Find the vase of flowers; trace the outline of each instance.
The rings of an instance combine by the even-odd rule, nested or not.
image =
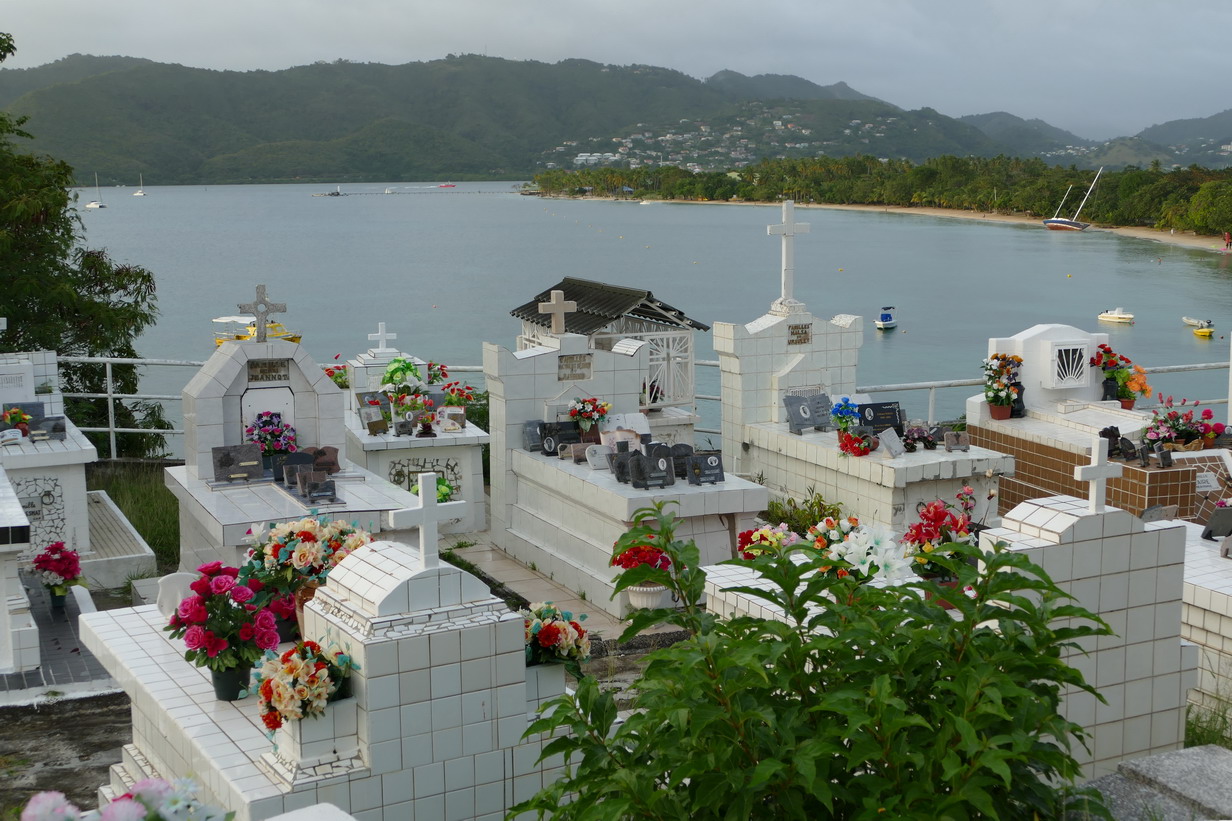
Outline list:
[[[854,433],[841,429],[838,433],[838,442],[840,451],[845,455],[856,456],[864,456],[868,454],[879,446],[879,440],[876,436]]]
[[[626,571],[643,567],[654,570],[667,570],[671,565],[671,560],[662,549],[653,544],[655,536],[651,534],[644,537],[641,542],[629,545],[622,545],[623,536],[616,544],[616,551],[609,563]],[[630,606],[635,609],[644,609],[657,607],[661,602],[666,588],[662,583],[648,579],[639,584],[626,588],[629,598]]]
[[[350,389],[348,373],[346,367],[342,365],[331,365],[324,368],[325,373],[338,388],[343,389]]]
[[[1124,409],[1132,409],[1137,397],[1150,397],[1153,390],[1146,380],[1145,370],[1140,366],[1134,364],[1128,357],[1117,353],[1107,344],[1100,344],[1088,363],[1092,366],[1100,368],[1104,377],[1104,400],[1118,400]]]
[[[217,697],[221,700],[235,700],[244,696],[252,666],[266,651],[277,647],[278,639],[274,613],[255,602],[260,586],[238,579],[238,569],[216,561],[198,567],[199,577],[188,586],[193,594],[181,601],[165,629],[174,638],[185,640],[185,660],[211,670]]]
[[[953,580],[952,570],[936,559],[948,559],[953,551],[945,546],[953,544],[973,544],[970,515],[974,507],[974,489],[965,485],[956,496],[960,506],[956,509],[952,504],[937,499],[924,505],[919,510],[919,520],[909,527],[902,541],[908,548],[915,572],[924,578],[942,581]]]
[[[561,664],[576,680],[581,678],[580,665],[590,659],[590,640],[587,632],[580,623],[586,619],[586,614],[580,614],[576,617],[569,611],[560,610],[551,602],[531,603],[528,608],[519,611],[525,622],[525,646],[526,662],[528,666],[543,664]]]
[[[757,528],[738,533],[736,554],[738,559],[751,560],[761,555],[779,551],[783,548],[800,543],[801,539],[799,535],[791,531],[785,522],[775,526],[767,525]]]
[[[29,426],[32,416],[24,411],[19,407],[14,406],[6,409],[0,414],[0,418],[5,424],[22,432],[23,437],[29,437]]]
[[[1159,443],[1169,450],[1179,449],[1199,440],[1206,431],[1200,425],[1209,425],[1210,432],[1214,432],[1213,411],[1209,408],[1198,409],[1199,401],[1190,405],[1187,399],[1182,399],[1178,405],[1173,396],[1162,398],[1160,407],[1152,410],[1152,418],[1143,434],[1143,443],[1153,447]],[[1199,442],[1198,449],[1203,446]]]
[[[302,606],[315,594],[315,589],[325,582],[331,569],[357,548],[372,541],[372,534],[344,520],[333,520],[320,516],[263,526],[249,532],[247,539],[253,545],[248,552],[248,559],[241,573],[244,579],[254,579],[260,582],[265,593],[263,600],[294,594],[297,621],[303,636]]]
[[[1009,419],[1015,399],[1018,395],[1019,389],[1015,386],[1019,382],[1018,372],[1023,360],[1019,356],[999,353],[995,353],[983,360],[984,380],[984,395],[992,418],[998,420]]]
[[[301,641],[280,655],[269,650],[256,676],[258,699],[258,713],[271,735],[286,722],[323,716],[327,704],[350,695],[350,675],[358,668],[348,654],[339,649],[323,650],[317,642]]]
[[[280,412],[272,411],[261,411],[245,429],[244,436],[245,441],[257,444],[260,448],[264,464],[267,469],[273,467],[274,453],[292,453],[297,451],[295,428],[284,421]]]
[[[56,609],[62,609],[65,605],[66,595],[70,586],[87,586],[81,573],[79,555],[76,551],[66,548],[63,541],[50,544],[32,560],[40,581],[47,590],[51,600],[51,606]]]
[[[590,398],[574,398],[570,403],[568,412],[570,419],[577,422],[579,428],[582,432],[582,442],[590,441],[599,442],[598,431],[595,427],[604,420],[611,409],[611,404],[592,397]],[[593,436],[590,432],[594,429]]]
[[[459,407],[465,409],[470,403],[475,401],[475,393],[476,389],[472,386],[464,384],[459,381],[455,381],[443,385],[444,397],[443,404],[447,407]],[[461,415],[450,417],[456,418],[462,428],[466,428],[466,416],[464,411]]]
[[[83,812],[73,804],[60,791],[44,791],[33,796],[22,811],[21,821],[67,821],[72,818],[87,821],[163,821],[195,819],[202,821],[233,821],[237,813],[202,803],[194,797],[199,785],[189,779],[176,779],[173,784],[158,778],[137,780],[128,791],[118,796],[102,809]]]
[[[831,408],[831,420],[837,430],[841,432],[847,431],[859,422],[859,413],[858,406],[847,396],[843,396]]]

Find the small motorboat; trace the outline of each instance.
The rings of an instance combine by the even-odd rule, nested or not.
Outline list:
[[[1205,319],[1198,319],[1186,316],[1182,316],[1183,323],[1197,328],[1213,328],[1213,320]]]
[[[1192,332],[1196,336],[1202,338],[1212,338],[1214,331],[1213,327],[1208,326],[1206,327],[1194,327]]]
[[[1121,307],[1106,310],[1098,315],[1098,320],[1103,321],[1129,324],[1133,324],[1134,320],[1134,314],[1127,312]]]
[[[215,344],[219,345],[229,341],[245,341],[255,339],[256,335],[255,317],[249,315],[214,317],[213,322],[228,326],[227,329],[215,331]],[[302,338],[301,334],[287,329],[280,323],[273,321],[266,321],[266,333],[267,339],[277,339],[294,343],[299,343]]]
[[[883,306],[877,318],[874,323],[877,329],[882,330],[892,329],[896,327],[897,323],[894,306]]]

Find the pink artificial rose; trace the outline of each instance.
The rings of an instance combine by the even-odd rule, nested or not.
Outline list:
[[[245,586],[235,585],[229,590],[229,594],[232,600],[241,604],[251,600],[255,594],[250,588]]]
[[[101,810],[98,817],[99,821],[145,821],[149,811],[142,803],[130,798],[115,801],[109,804]]]
[[[235,587],[236,582],[234,576],[224,575],[215,575],[211,580],[211,592],[215,594],[223,594]]]
[[[254,619],[254,623],[257,629],[266,629],[264,630],[276,629],[276,617],[269,609],[263,609],[257,613]]]
[[[222,561],[215,561],[199,566],[197,571],[208,576],[214,576],[222,567]]]
[[[206,616],[204,601],[200,596],[191,596],[181,601],[177,608],[177,613],[181,619],[189,623],[198,623],[205,620]]]
[[[134,797],[148,800],[155,805],[159,805],[174,792],[174,788],[167,781],[157,778],[147,778],[136,782],[130,791],[129,795]]]
[[[279,642],[279,638],[276,630],[268,629],[258,630],[255,634],[255,642],[259,649],[266,650],[277,649]]]
[[[54,791],[45,791],[37,794],[30,799],[21,815],[21,821],[40,821],[44,819],[63,819],[67,821],[71,819],[80,819],[80,810],[70,803],[62,792]]]
[[[201,625],[194,625],[188,628],[184,636],[185,646],[190,650],[195,650],[200,649],[205,645],[207,632]]]

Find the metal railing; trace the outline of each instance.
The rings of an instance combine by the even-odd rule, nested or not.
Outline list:
[[[201,361],[134,358],[77,357],[60,357],[59,361],[67,363],[101,364],[105,370],[105,393],[64,393],[65,398],[102,399],[107,400],[108,414],[108,427],[82,427],[83,432],[108,433],[111,454],[114,458],[116,451],[115,435],[122,433],[157,433],[161,435],[182,435],[185,430],[178,428],[154,431],[149,429],[115,427],[115,402],[119,400],[153,401],[163,403],[181,401],[180,394],[128,393],[116,393],[112,369],[114,365],[134,365],[144,367],[166,367],[199,368],[206,363]],[[927,391],[928,424],[936,424],[937,391],[950,389],[976,387],[983,384],[981,377],[967,379],[860,386],[855,387],[855,393],[887,393]],[[1229,369],[1229,362],[1195,364],[1144,368],[1147,374],[1153,375]],[[450,365],[450,373],[483,373],[482,365]],[[721,402],[721,396],[697,393],[694,398],[699,402]],[[695,365],[700,368],[719,368],[718,360],[696,360]],[[1198,400],[1204,405],[1223,405],[1229,402],[1228,397]],[[710,434],[721,434],[721,430],[698,426],[696,432]]]

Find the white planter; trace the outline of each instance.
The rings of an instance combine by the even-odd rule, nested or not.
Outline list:
[[[659,608],[667,590],[663,585],[657,585],[635,586],[628,587],[625,591],[628,596],[631,608],[638,609]]]

